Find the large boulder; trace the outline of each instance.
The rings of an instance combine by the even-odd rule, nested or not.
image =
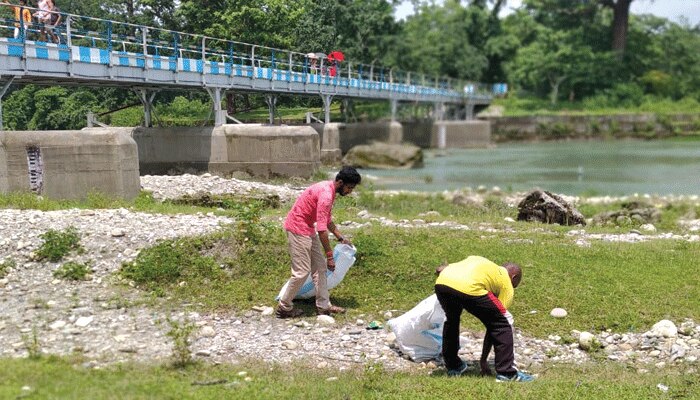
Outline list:
[[[546,191],[536,190],[527,195],[518,205],[519,212],[517,218],[519,220],[547,223],[554,223],[562,225],[585,225],[586,223],[583,215],[561,197]]]
[[[423,153],[421,148],[412,144],[407,143],[399,144],[392,144],[376,142],[366,145],[358,145],[351,148],[342,160],[342,164],[359,168],[388,169],[402,169],[419,168],[423,167]]]

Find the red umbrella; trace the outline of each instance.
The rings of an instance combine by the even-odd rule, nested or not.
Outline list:
[[[332,52],[328,54],[328,58],[330,61],[334,61],[343,62],[344,60],[344,55],[342,52],[338,51],[332,51]]]

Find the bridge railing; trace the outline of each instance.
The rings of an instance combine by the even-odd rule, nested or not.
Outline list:
[[[180,59],[193,60],[201,65],[214,62],[230,66],[235,65],[251,77],[267,78],[263,76],[252,76],[257,69],[287,71],[291,74],[317,74],[327,78],[331,76],[337,80],[360,80],[368,83],[369,88],[383,89],[382,84],[397,84],[427,88],[441,94],[456,97],[490,97],[492,91],[489,85],[441,76],[433,76],[375,64],[368,65],[347,60],[336,66],[324,56],[315,62],[304,53],[218,38],[78,15],[63,12],[53,13],[61,15],[61,23],[55,29],[59,48],[68,48],[75,46],[106,50],[117,53],[137,66],[147,67],[147,60],[155,57],[166,60],[175,60],[175,66]],[[15,18],[13,10],[17,5],[0,2],[0,15],[5,15],[0,21],[0,35],[22,43],[25,48],[45,46],[45,43],[39,41],[42,30],[48,30],[35,22],[27,25],[20,19]],[[30,7],[22,7],[34,14],[41,10]],[[201,68],[201,73],[206,73],[206,68]],[[52,40],[49,35],[44,40]],[[72,57],[67,60],[72,63]]]

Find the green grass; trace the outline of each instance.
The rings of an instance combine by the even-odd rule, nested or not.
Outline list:
[[[90,274],[91,270],[88,263],[67,262],[53,272],[53,276],[57,278],[75,281],[79,281],[86,280]]]
[[[640,374],[621,365],[604,363],[600,364],[549,366],[540,372],[540,380],[525,384],[497,384],[493,379],[469,375],[459,378],[449,378],[440,369],[431,375],[427,370],[414,373],[387,372],[379,366],[370,366],[342,371],[311,368],[302,364],[283,366],[244,361],[239,365],[193,365],[185,369],[175,369],[159,366],[124,364],[98,370],[82,368],[78,362],[53,358],[44,358],[37,360],[0,359],[0,398],[61,399],[83,398],[88,399],[372,399],[432,399],[449,398],[480,399],[629,399],[697,399],[697,386],[700,382],[697,374],[687,373],[682,369],[673,371],[665,370]],[[670,387],[666,394],[656,387],[660,383]],[[246,371],[245,378],[237,374]],[[337,380],[326,381],[334,376]]]
[[[700,305],[695,298],[695,290],[700,284],[696,259],[700,256],[700,243],[665,240],[642,243],[614,243],[593,241],[590,247],[574,245],[574,238],[557,231],[531,232],[528,224],[520,223],[516,233],[485,233],[479,230],[461,231],[442,229],[403,229],[374,226],[351,233],[358,249],[357,260],[342,283],[332,291],[333,303],[349,308],[348,321],[362,313],[377,319],[388,309],[408,310],[433,292],[434,268],[442,262],[455,262],[472,254],[483,255],[498,263],[514,260],[524,267],[524,280],[516,292],[516,300],[512,311],[521,329],[529,335],[568,334],[572,329],[596,331],[611,329],[617,332],[644,331],[660,319],[668,318],[677,321],[687,318],[700,319]],[[289,259],[284,238],[280,229],[266,236],[265,242],[258,246],[247,246],[232,233],[215,238],[165,242],[149,250],[143,250],[134,262],[124,267],[125,275],[156,295],[172,297],[173,301],[198,303],[205,309],[246,309],[255,304],[274,304],[273,299],[289,275]],[[557,306],[569,310],[569,316],[562,321],[549,317],[549,311]],[[466,317],[466,326],[480,330],[478,321]],[[137,271],[141,278],[136,280],[130,271]],[[674,287],[674,296],[668,296],[669,287]],[[302,308],[312,307],[312,303],[302,303]],[[166,270],[171,278],[161,279]]]
[[[77,230],[73,227],[70,227],[62,231],[59,231],[51,229],[39,236],[44,240],[42,244],[36,252],[36,256],[38,260],[47,260],[53,262],[58,262],[71,252],[81,252],[83,249],[80,243],[80,236]]]
[[[685,98],[677,101],[647,96],[640,100],[639,105],[635,106],[627,105],[609,106],[604,103],[598,104],[592,101],[558,101],[556,105],[552,105],[548,100],[539,98],[527,97],[522,98],[514,97],[494,99],[492,104],[504,107],[504,116],[513,116],[554,115],[560,114],[573,115],[606,115],[652,113],[660,115],[679,114],[698,114],[698,101],[691,98]]]
[[[16,261],[11,258],[7,258],[0,262],[0,279],[4,278],[10,270],[11,270],[16,267]]]

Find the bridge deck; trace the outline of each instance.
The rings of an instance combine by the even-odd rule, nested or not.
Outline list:
[[[63,84],[87,86],[101,85],[152,88],[212,88],[273,93],[332,95],[353,98],[487,105],[491,100],[491,93],[483,85],[446,78],[432,78],[419,74],[348,62],[343,63],[332,72],[328,60],[322,58],[318,68],[314,68],[307,54],[190,34],[61,13],[65,23],[57,29],[61,44],[47,43],[28,39],[38,37],[37,27],[20,25],[18,38],[13,37],[15,21],[0,22],[0,79],[12,78],[15,83]]]

